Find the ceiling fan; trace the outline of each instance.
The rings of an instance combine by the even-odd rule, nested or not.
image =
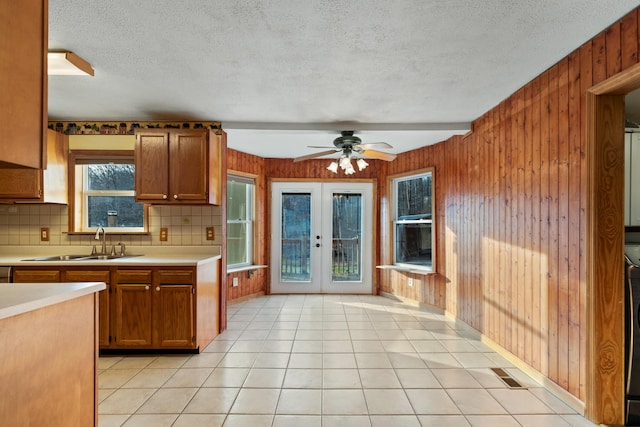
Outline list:
[[[294,162],[298,162],[341,152],[340,160],[332,162],[328,169],[336,173],[338,165],[348,174],[352,173],[353,167],[349,168],[351,158],[358,158],[357,163],[360,170],[364,169],[367,164],[362,158],[365,157],[388,161],[392,161],[397,157],[395,154],[387,153],[373,149],[374,147],[387,148],[393,148],[388,143],[382,142],[369,143],[363,144],[359,137],[354,135],[354,131],[342,131],[341,136],[336,138],[333,142],[335,148],[328,150],[294,158]],[[311,148],[329,148],[321,146],[308,146]]]

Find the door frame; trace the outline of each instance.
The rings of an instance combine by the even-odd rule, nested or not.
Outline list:
[[[588,180],[587,184],[586,241],[586,299],[585,304],[587,336],[586,391],[585,414],[589,419],[598,422],[623,424],[625,415],[625,373],[624,264],[624,139],[625,95],[640,87],[640,63],[590,88],[586,94],[586,164]]]
[[[267,190],[266,211],[267,215],[266,222],[266,235],[269,236],[269,243],[266,245],[267,249],[266,258],[269,264],[269,269],[274,268],[271,265],[271,252],[272,248],[271,240],[275,237],[272,228],[272,208],[273,196],[271,190],[273,183],[278,182],[320,183],[324,184],[337,182],[342,183],[370,183],[372,186],[372,223],[371,238],[372,244],[371,263],[370,267],[371,273],[371,295],[378,295],[378,289],[376,265],[378,261],[380,241],[378,236],[380,223],[379,212],[380,214],[380,200],[378,196],[378,183],[376,179],[367,178],[359,179],[325,179],[303,178],[269,178],[267,181]],[[271,274],[269,274],[267,283],[265,287],[265,294],[271,295]]]

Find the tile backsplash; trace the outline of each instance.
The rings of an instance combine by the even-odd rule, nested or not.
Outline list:
[[[220,206],[151,206],[149,210],[149,234],[141,235],[131,235],[112,233],[107,233],[108,244],[124,243],[128,245],[155,246],[220,246],[222,236],[222,219]],[[63,205],[0,205],[0,245],[32,246],[85,245],[89,246],[95,244],[94,235],[68,235],[68,207]],[[49,227],[49,241],[40,241],[40,227]],[[168,229],[168,241],[160,241],[160,227]],[[206,227],[214,227],[214,240],[206,240]]]

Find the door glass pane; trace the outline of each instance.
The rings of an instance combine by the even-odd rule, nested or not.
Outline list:
[[[310,239],[311,227],[311,194],[307,193],[283,193],[282,197],[281,240],[281,281],[292,281],[309,282],[311,279]]]
[[[333,193],[333,229],[332,252],[332,281],[336,282],[355,281],[361,281],[361,253],[362,231],[362,194],[338,193]]]

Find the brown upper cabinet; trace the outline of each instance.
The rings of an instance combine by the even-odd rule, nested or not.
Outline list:
[[[45,164],[43,144],[46,139],[47,125],[47,92],[48,0],[22,0],[18,1],[0,1],[0,65],[0,86],[2,93],[0,97],[0,144],[3,148],[0,152],[0,168],[19,167],[43,169]]]
[[[219,205],[221,201],[221,136],[212,130],[142,129],[136,131],[135,152],[135,197],[138,202],[154,204],[212,204]]]
[[[68,136],[48,129],[47,135],[45,165],[46,169],[10,168],[0,168],[0,203],[45,203],[68,204]]]

